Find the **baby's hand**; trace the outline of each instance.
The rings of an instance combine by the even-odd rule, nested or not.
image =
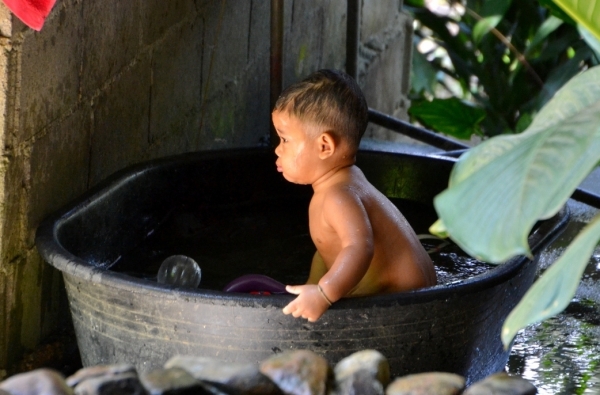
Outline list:
[[[309,322],[315,322],[330,306],[318,289],[318,285],[303,285],[291,286],[290,285],[286,286],[287,293],[288,292],[299,296],[282,309],[284,314],[291,314],[296,318],[300,317],[308,319]]]

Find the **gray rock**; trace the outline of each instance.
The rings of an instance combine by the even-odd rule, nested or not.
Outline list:
[[[217,390],[196,379],[189,373],[185,370],[180,368],[171,368],[169,369],[160,369],[152,371],[142,376],[142,383],[150,395],[212,395],[219,394]]]
[[[75,395],[146,395],[147,393],[140,381],[136,372],[129,372],[114,374],[108,374],[97,377],[92,377],[79,382],[74,389]]]
[[[395,379],[386,389],[385,395],[456,395],[461,393],[465,385],[465,379],[458,375],[449,373],[437,372],[424,373],[408,375]]]
[[[137,375],[135,368],[131,365],[125,364],[119,365],[100,365],[89,367],[83,368],[79,370],[74,374],[70,376],[65,380],[70,387],[74,387],[83,381],[88,379],[106,376],[112,376],[119,375],[125,373],[134,373]]]
[[[464,395],[533,395],[537,393],[536,387],[528,381],[519,377],[510,376],[505,373],[497,373],[471,385],[464,393]]]
[[[241,364],[229,363],[225,364],[221,361],[217,359],[207,357],[175,356],[168,361],[164,367],[168,369],[177,367],[184,369],[197,379],[206,382],[210,383],[226,391],[241,395],[282,395],[282,392],[272,380],[260,372],[258,367],[254,364]]]
[[[330,386],[332,378],[332,372],[326,360],[322,357],[311,351],[305,350],[296,350],[275,355],[262,362],[260,366],[260,371],[274,381],[285,394],[296,395],[324,395]]]
[[[72,391],[65,381],[64,377],[59,373],[51,369],[41,368],[25,373],[15,375],[0,383],[0,389],[5,391],[12,395],[37,395],[41,394],[48,395],[73,395]]]
[[[339,362],[334,368],[334,372],[336,383],[336,391],[338,394],[351,395],[355,394],[359,395],[377,395],[384,394],[384,388],[390,383],[390,370],[388,361],[382,354],[375,350],[364,350],[352,354]]]
[[[336,383],[335,391],[332,394],[339,395],[384,395],[385,391],[385,387],[379,381],[374,379],[373,376],[364,370],[360,370],[352,375],[351,379]]]

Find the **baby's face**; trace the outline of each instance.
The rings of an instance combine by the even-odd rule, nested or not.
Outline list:
[[[296,117],[284,111],[273,111],[272,116],[273,123],[280,140],[279,144],[274,151],[278,158],[276,162],[277,170],[283,173],[284,178],[291,182],[299,184],[312,184],[317,174],[318,160],[318,148],[316,138],[309,137],[316,135],[313,133],[306,133],[314,126],[305,124]]]

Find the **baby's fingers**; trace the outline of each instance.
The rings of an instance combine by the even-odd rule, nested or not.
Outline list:
[[[292,294],[299,295],[301,292],[298,286],[286,285],[286,290],[287,292]]]
[[[287,315],[290,314],[297,318],[300,314],[299,310],[296,305],[295,301],[293,301],[291,302],[283,308],[283,313]]]

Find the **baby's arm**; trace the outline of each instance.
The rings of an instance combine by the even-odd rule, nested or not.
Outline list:
[[[363,204],[359,197],[349,188],[334,190],[328,195],[324,205],[323,216],[327,224],[333,228],[340,240],[341,249],[331,267],[319,282],[320,286],[329,299],[334,302],[347,295],[360,281],[368,270],[374,254],[374,238],[370,220]]]
[[[316,285],[319,281],[325,274],[327,272],[327,268],[321,256],[317,250],[313,257],[310,270],[309,276],[306,284],[312,284]]]
[[[286,287],[289,292],[299,296],[284,308],[283,313],[305,318],[312,322],[315,321],[329,308],[330,304],[345,296],[356,286],[366,273],[373,256],[373,233],[367,213],[359,197],[349,189],[339,189],[329,192],[324,201],[322,212],[322,218],[326,225],[332,228],[338,237],[341,248],[331,268],[319,280],[313,277],[313,267],[307,285]],[[326,250],[333,246],[321,246]],[[312,285],[316,279],[318,285]]]

